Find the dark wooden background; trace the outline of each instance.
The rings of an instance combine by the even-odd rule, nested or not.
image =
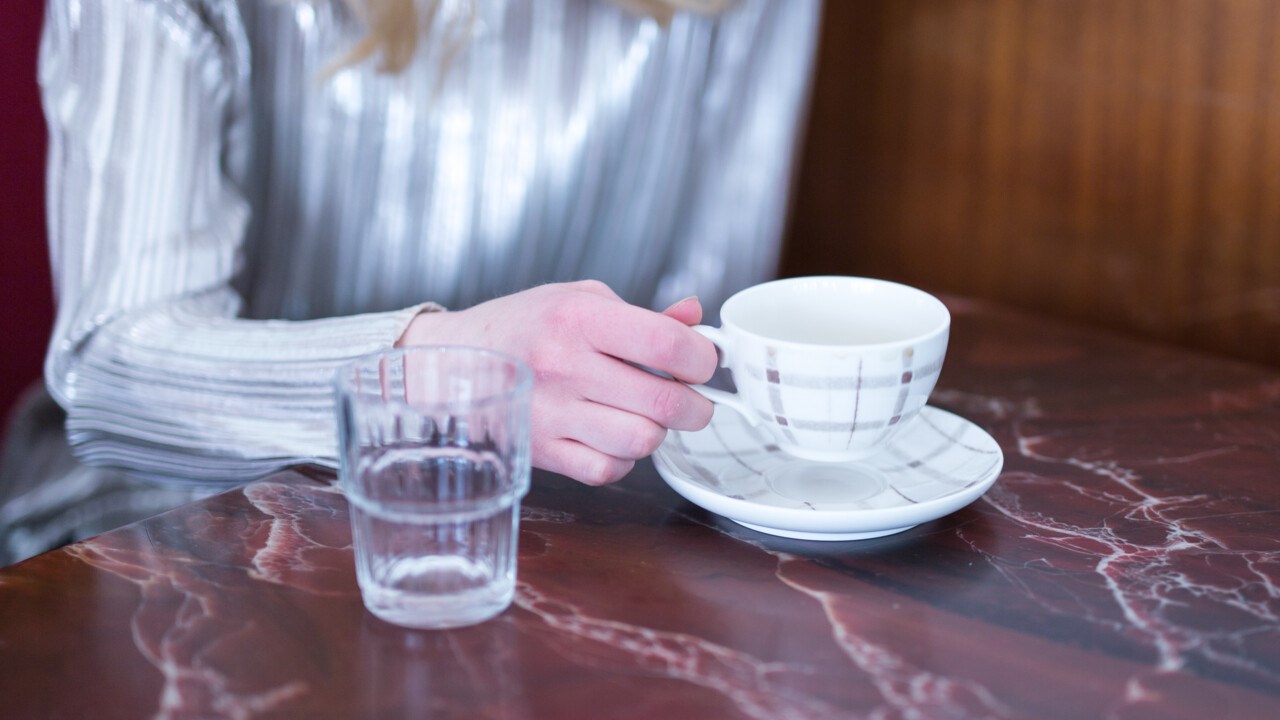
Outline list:
[[[845,273],[898,279],[936,291],[980,297],[1272,365],[1280,365],[1280,2],[1269,0],[828,0],[811,124],[803,155],[783,269],[786,274]],[[21,387],[36,378],[51,315],[41,202],[44,140],[33,76],[41,1],[11,0],[0,11],[0,333],[0,414]]]
[[[784,270],[787,274],[844,273],[899,279],[931,289],[980,297],[1259,362],[1280,366],[1280,1],[1254,0],[831,0],[827,4],[812,120],[798,185]]]

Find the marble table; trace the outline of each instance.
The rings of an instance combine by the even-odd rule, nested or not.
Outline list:
[[[0,715],[7,717],[332,717],[603,718],[1280,717],[1280,372],[1044,321],[999,309],[952,300],[956,328],[934,404],[970,418],[996,437],[1005,452],[1004,473],[983,499],[949,516],[882,539],[834,543],[788,540],[755,533],[688,504],[666,486],[646,461],[616,486],[594,490],[554,476],[538,475],[522,515],[518,596],[511,610],[482,626],[446,632],[408,631],[385,625],[363,611],[355,584],[345,501],[320,471],[287,472],[0,571]]]

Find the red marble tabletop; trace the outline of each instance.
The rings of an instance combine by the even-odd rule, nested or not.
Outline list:
[[[345,500],[316,472],[282,474],[0,571],[0,715],[7,717],[340,717],[593,718],[1280,717],[1280,373],[952,300],[955,322],[951,350],[933,402],[984,426],[1004,447],[1004,473],[983,499],[949,516],[882,539],[830,544],[757,534],[687,503],[664,484],[647,461],[616,486],[594,490],[554,476],[537,475],[522,516],[518,593],[512,609],[485,625],[445,632],[408,631],[384,624],[364,612],[356,589]]]

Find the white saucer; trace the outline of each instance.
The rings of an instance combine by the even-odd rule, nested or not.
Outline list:
[[[698,432],[672,431],[652,457],[659,474],[678,493],[695,504],[761,533],[810,540],[849,540],[873,538],[896,533],[952,513],[979,498],[996,481],[1003,464],[1003,453],[994,439],[973,422],[935,407],[925,407],[886,448],[870,458],[846,463],[824,463],[798,459],[780,450],[762,429],[749,426],[736,411],[717,405],[710,426]]]

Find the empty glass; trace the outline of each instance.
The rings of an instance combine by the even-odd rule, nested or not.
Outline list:
[[[519,505],[529,486],[530,400],[532,373],[523,363],[489,350],[462,347],[421,347],[387,351],[366,356],[340,368],[336,380],[342,487],[350,505],[357,576],[365,606],[378,617],[398,625],[421,628],[448,628],[479,623],[507,609],[514,593]]]

